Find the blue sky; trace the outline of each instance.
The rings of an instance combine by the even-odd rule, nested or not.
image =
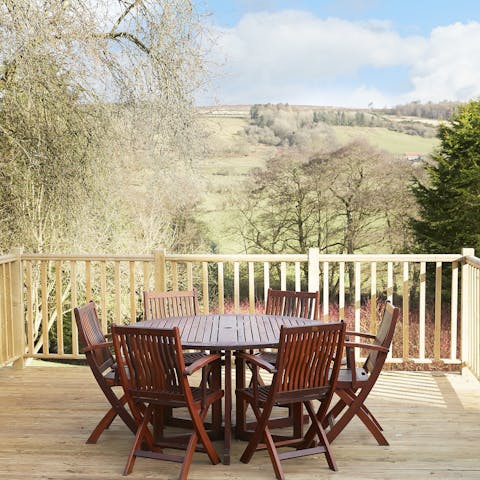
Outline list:
[[[380,107],[415,101],[425,102],[447,100],[463,101],[480,97],[480,2],[472,0],[205,0],[205,6],[216,43],[210,54],[216,79],[211,90],[197,99],[199,104],[224,104],[279,103],[365,107]]]

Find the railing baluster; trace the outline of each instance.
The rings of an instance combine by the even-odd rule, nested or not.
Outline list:
[[[301,266],[300,262],[295,262],[295,291],[301,291]]]
[[[129,323],[136,321],[137,314],[136,309],[136,298],[137,298],[135,286],[135,261],[129,261],[129,300],[130,308]],[[143,305],[143,299],[142,302]]]
[[[393,303],[393,287],[394,283],[393,278],[393,262],[388,262],[387,265],[387,300]]]
[[[85,302],[88,302],[93,299],[92,296],[91,267],[91,262],[86,260],[85,265],[85,293],[86,299],[85,297]]]
[[[355,330],[360,332],[361,328],[360,320],[361,316],[361,264],[357,261],[355,264],[355,294],[354,292],[355,298],[354,304],[355,312]]]
[[[254,313],[255,311],[255,293],[254,272],[254,262],[248,262],[248,274],[249,296],[249,313]]]
[[[286,290],[287,288],[287,266],[286,262],[281,262],[280,266],[281,286],[281,290]]]
[[[202,262],[202,282],[203,304],[203,312],[206,314],[210,313],[209,312],[209,287],[208,266],[208,262]]]
[[[377,306],[377,263],[372,261],[371,266],[371,294],[370,292],[371,297],[370,302],[371,300],[370,311],[370,331],[373,335],[376,332],[377,326],[376,327],[377,321],[377,314],[376,310]]]
[[[403,357],[404,361],[408,360],[409,354],[409,311],[410,297],[409,274],[409,262],[403,262],[403,286],[402,290],[403,296],[403,303],[402,307],[403,319]]]
[[[143,290],[146,291],[150,291],[150,273],[149,262],[145,261],[143,263]],[[143,303],[143,299],[142,297],[142,301]]]
[[[107,294],[107,285],[106,266],[106,262],[101,260],[100,265],[100,286],[101,308],[101,318],[102,328],[104,332],[108,331],[107,306],[106,296]]]
[[[177,291],[179,290],[178,277],[178,275],[177,262],[171,262],[171,266],[172,286],[172,290]]]
[[[0,360],[2,364],[6,362],[10,357],[9,355],[8,338],[8,327],[9,321],[7,311],[7,302],[6,279],[6,270],[8,266],[7,264],[2,264],[0,270],[0,301],[2,302],[0,307],[0,345],[1,351]]]
[[[345,320],[345,262],[341,261],[339,264],[339,320]]]
[[[426,303],[426,262],[420,262],[420,301],[419,324],[419,356],[420,360],[425,360],[425,325]]]
[[[224,263],[219,261],[218,266],[218,305],[219,313],[222,314],[224,313],[224,304],[225,300],[224,295]]]
[[[55,281],[56,303],[57,325],[57,351],[60,355],[64,355],[64,346],[63,323],[63,317],[62,294],[62,277],[61,272],[62,268],[62,264],[60,260],[55,261]]]
[[[48,335],[49,331],[48,322],[49,324],[48,313],[48,298],[47,275],[47,265],[48,261],[41,261],[41,288],[42,322],[42,345],[43,353],[49,353],[49,339]]]
[[[121,296],[120,277],[120,262],[116,261],[114,264],[114,287],[115,309],[115,315],[114,319],[115,323],[120,324],[121,322],[121,304],[120,300]]]
[[[328,322],[329,318],[329,304],[330,306],[329,297],[329,261],[325,261],[323,264],[323,321]]]
[[[33,305],[33,295],[32,272],[32,261],[26,261],[25,270],[26,294],[27,336],[28,354],[32,355],[34,352],[34,346]],[[2,302],[2,306],[3,304],[6,302]]]
[[[74,315],[73,307],[78,304],[77,293],[77,273],[76,265],[77,265],[75,261],[70,261],[70,271],[71,293],[71,298],[72,306],[70,314],[71,318],[71,326],[72,324],[71,333],[72,353],[77,356],[79,352],[78,347],[78,332],[75,320]]]
[[[269,287],[270,289],[270,263],[268,262],[264,262],[264,301],[265,303],[267,298],[268,292]]]
[[[5,268],[6,273],[5,278],[5,298],[7,299],[6,304],[6,312],[5,317],[7,322],[6,335],[6,347],[7,357],[12,357],[15,355],[14,348],[13,326],[12,309],[12,298],[11,279],[11,275],[12,265],[10,262]]]
[[[442,291],[442,262],[436,262],[435,279],[435,313],[434,336],[434,359],[439,362],[440,358],[440,348],[441,326],[441,313],[442,303],[441,299]]]
[[[452,264],[452,274],[451,297],[451,318],[450,327],[451,331],[450,340],[450,358],[453,362],[458,358],[457,351],[457,338],[458,334],[457,330],[458,314],[458,262],[454,261]]]
[[[240,283],[239,266],[239,262],[234,262],[234,311],[237,312],[239,311],[240,299]]]

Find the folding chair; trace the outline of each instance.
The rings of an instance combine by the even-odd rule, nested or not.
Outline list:
[[[144,316],[145,320],[156,319],[160,319],[169,317],[188,316],[198,315],[200,310],[196,292],[196,289],[186,291],[172,291],[166,292],[144,291]],[[191,352],[184,352],[184,360],[186,365],[189,365],[206,354],[204,351]]]
[[[107,340],[101,329],[100,323],[98,317],[95,302],[91,301],[88,304],[74,308],[74,314],[79,335],[80,342],[86,357],[87,362],[98,384],[111,406],[111,407],[92,432],[86,443],[96,443],[103,431],[108,428],[118,414],[132,432],[136,433],[136,425],[134,420],[125,408],[126,399],[125,396],[118,397],[112,388],[120,385],[120,379],[116,361],[111,352],[112,342]]]
[[[268,291],[265,309],[265,314],[272,315],[281,315],[319,320],[320,304],[320,292],[307,292],[297,291],[275,290],[269,287]],[[281,417],[277,417],[271,426],[283,427],[294,424],[296,431],[300,437],[303,433],[303,422],[309,419],[304,417],[301,405],[297,405],[295,412],[290,407],[288,416]],[[275,351],[262,349],[255,354],[271,364],[275,364],[277,360],[277,352]],[[255,423],[247,425],[247,429],[254,427]],[[258,381],[263,385],[263,380],[259,376]],[[238,433],[242,436],[244,432],[240,431]],[[243,407],[238,404],[238,408]]]
[[[152,291],[144,291],[144,316],[145,320],[160,319],[169,317],[188,316],[192,316],[200,314],[200,309],[196,289],[191,290],[162,292]],[[165,409],[165,420],[167,424],[175,426],[187,426],[190,421],[173,416],[171,410]],[[184,351],[184,361],[187,366],[190,365],[200,358],[208,354],[204,351],[190,351]],[[220,406],[215,405],[212,412],[212,430],[219,432],[222,418],[222,414]],[[220,377],[221,371],[215,373],[215,377]]]
[[[136,422],[137,432],[124,471],[124,475],[131,473],[137,456],[182,463],[179,479],[186,479],[197,444],[201,443],[212,464],[218,464],[220,459],[205,429],[204,422],[209,407],[223,398],[223,390],[213,389],[206,384],[210,369],[220,362],[220,354],[213,354],[202,357],[189,366],[185,365],[178,327],[167,329],[145,328],[112,325],[112,334],[115,351],[118,360],[121,378],[127,400]],[[163,437],[163,425],[161,438],[158,433],[152,434],[149,429],[149,423],[156,414],[167,408],[187,408],[191,419],[192,430],[185,443],[181,443],[182,437]],[[202,380],[199,387],[190,387],[187,377],[202,369]],[[164,453],[163,448],[185,449],[185,455],[181,456]]]
[[[322,423],[334,392],[342,357],[345,332],[345,323],[335,323],[281,328],[277,361],[276,365],[270,364],[257,355],[240,352],[236,355],[252,367],[254,379],[251,387],[237,390],[237,398],[247,402],[251,407],[257,420],[256,429],[240,459],[243,463],[248,463],[256,450],[267,448],[277,479],[285,479],[281,460],[300,456],[324,453],[331,470],[337,469]],[[312,422],[304,437],[271,435],[269,420],[274,406],[293,406],[300,404],[304,405]],[[263,368],[273,374],[272,384],[268,386],[258,385],[258,368]],[[294,447],[294,451],[279,453],[277,448]],[[317,412],[313,405],[313,400],[320,401]],[[318,444],[313,443],[317,436]]]
[[[309,318],[315,320],[319,320],[320,292],[310,292],[292,291],[274,290],[269,288],[267,296],[267,300],[265,310],[265,314],[280,315],[284,315],[296,317]]]
[[[382,369],[391,346],[397,320],[399,316],[399,308],[395,307],[389,303],[386,303],[382,319],[376,335],[366,333],[347,331],[348,339],[345,343],[347,358],[347,367],[340,370],[335,392],[340,398],[328,413],[324,422],[324,427],[330,426],[327,436],[331,443],[344,429],[355,415],[362,421],[376,439],[379,445],[388,445],[388,441],[382,433],[383,429],[378,421],[366,406],[365,402],[376,382]],[[365,348],[369,353],[362,367],[356,367],[356,351]],[[370,341],[372,343],[349,341],[353,337],[360,337]]]

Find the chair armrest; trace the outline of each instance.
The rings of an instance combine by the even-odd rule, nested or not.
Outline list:
[[[345,348],[361,348],[379,351],[382,352],[389,352],[389,349],[379,345],[365,343],[359,342],[355,342],[345,341],[344,346],[345,344]]]
[[[360,337],[373,339],[376,337],[375,335],[363,332],[349,331],[347,330],[345,334],[347,336],[356,336]]]
[[[83,350],[84,354],[86,352],[113,347],[113,342],[111,341],[107,342],[105,342],[99,343],[85,347]]]
[[[270,373],[274,373],[277,371],[275,366],[259,357],[253,354],[249,354],[245,352],[236,352],[236,357],[246,361],[247,362],[257,366],[266,370]]]
[[[201,369],[213,362],[221,359],[221,355],[219,354],[212,354],[204,356],[203,356],[187,367],[186,367],[184,371],[184,375],[188,376]]]

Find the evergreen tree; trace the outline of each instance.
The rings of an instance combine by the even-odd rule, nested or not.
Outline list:
[[[480,223],[477,218],[480,211],[480,101],[471,101],[463,105],[453,116],[451,123],[440,124],[438,135],[441,143],[432,156],[433,162],[427,166],[428,184],[415,179],[412,189],[419,206],[419,218],[410,221],[417,240],[419,250],[430,253],[458,253],[464,247],[471,247],[480,250]]]

